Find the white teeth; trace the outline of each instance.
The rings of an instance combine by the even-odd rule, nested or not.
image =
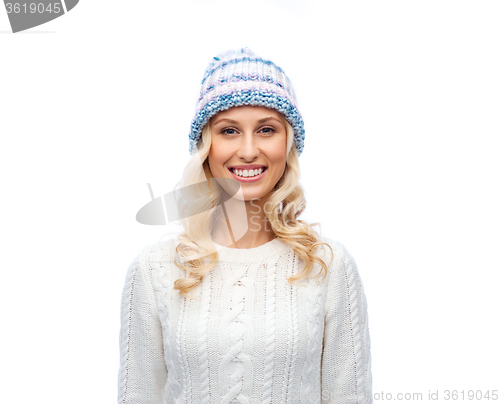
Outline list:
[[[248,170],[250,171],[244,170],[239,170],[233,169],[232,171],[237,175],[241,177],[252,177],[258,175],[262,173],[264,169],[262,168],[261,168],[257,170]]]

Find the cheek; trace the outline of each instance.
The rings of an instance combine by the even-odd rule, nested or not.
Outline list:
[[[269,158],[276,164],[285,166],[286,162],[286,137],[283,139],[277,139],[277,141],[273,147],[271,147],[269,152],[268,153]]]
[[[214,171],[219,172],[223,170],[223,165],[226,161],[226,159],[224,153],[218,152],[216,147],[210,150],[208,158],[210,167],[213,173]]]

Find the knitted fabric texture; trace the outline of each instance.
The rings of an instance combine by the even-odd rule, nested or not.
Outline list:
[[[208,65],[203,78],[189,137],[189,148],[190,154],[194,154],[201,137],[202,129],[211,117],[221,111],[238,106],[262,106],[275,109],[284,115],[293,128],[295,144],[299,157],[303,149],[305,136],[303,119],[298,110],[294,91],[291,82],[282,69],[269,60],[263,59],[247,48],[243,48],[237,51],[231,50],[224,52],[213,58],[212,62]]]
[[[146,247],[133,261],[128,270],[122,295],[121,312],[119,389],[118,404],[174,403],[228,404],[232,403],[259,404],[319,404],[372,403],[371,361],[366,299],[355,261],[343,245],[333,240],[321,238],[333,248],[334,257],[325,280],[321,282],[322,276],[301,281],[303,286],[290,285],[286,279],[302,270],[304,264],[287,244],[277,239],[252,249],[235,249],[216,245],[220,261],[191,293],[200,301],[183,298],[173,288],[174,280],[186,276],[173,264],[176,241],[170,240]],[[331,255],[326,248],[322,253],[328,265]]]

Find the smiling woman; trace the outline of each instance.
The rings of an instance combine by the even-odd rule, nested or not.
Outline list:
[[[319,235],[309,223],[298,219],[306,206],[304,192],[299,182],[300,168],[298,159],[304,147],[304,126],[290,81],[281,68],[246,49],[216,55],[205,72],[189,138],[192,157],[184,171],[180,185],[188,195],[178,207],[195,213],[181,220],[184,232],[173,239],[149,246],[130,264],[122,296],[120,347],[119,403],[299,403],[372,403],[370,345],[366,299],[355,260],[341,243]]]
[[[265,202],[274,191],[275,185],[285,172],[287,152],[286,147],[287,137],[285,119],[278,111],[260,106],[241,106],[222,111],[212,117],[209,123],[211,134],[211,146],[208,158],[208,167],[214,178],[233,178],[241,182],[244,199],[248,201],[254,201],[253,207],[259,206],[263,211]],[[252,245],[260,245],[267,241],[266,232],[249,231],[242,239],[238,240],[240,248],[248,248]],[[229,241],[221,240],[217,242],[222,245],[230,245]]]

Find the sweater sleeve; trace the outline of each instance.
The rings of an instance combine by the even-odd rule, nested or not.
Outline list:
[[[162,394],[167,378],[167,371],[164,358],[161,323],[160,323],[150,275],[150,269],[146,267],[147,248],[137,256],[128,269],[121,299],[120,359],[120,365],[118,385],[118,404],[158,404],[163,403]]]
[[[332,271],[328,282],[327,305],[326,311],[321,368],[321,404],[372,404],[372,389],[370,339],[368,326],[367,305],[366,298],[355,260],[342,244],[338,243],[336,247],[332,246],[335,255],[332,266],[328,270]]]

